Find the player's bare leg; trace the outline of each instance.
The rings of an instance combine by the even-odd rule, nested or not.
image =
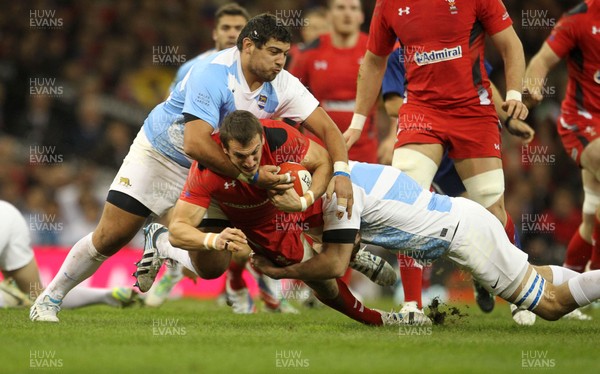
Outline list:
[[[115,253],[132,239],[143,225],[146,218],[125,211],[106,201],[100,221],[94,232],[81,239],[73,246],[58,273],[32,306],[30,316],[31,320],[59,322],[56,314],[63,299],[70,290],[92,275],[108,257]],[[42,309],[48,312],[47,317],[43,317]]]
[[[586,273],[580,274],[569,269],[557,266],[535,266],[529,265],[524,277],[514,293],[506,299],[522,308],[527,308],[546,320],[556,320],[580,307],[588,305],[600,297],[600,288],[596,285],[600,284],[600,270],[591,271]]]
[[[582,178],[583,176],[585,198],[584,203],[584,214],[590,214],[594,206],[595,219],[593,224],[592,237],[592,249],[590,269],[600,269],[600,209],[599,211],[600,199],[600,138],[597,138],[588,144],[584,149],[581,155],[581,165],[583,169]]]

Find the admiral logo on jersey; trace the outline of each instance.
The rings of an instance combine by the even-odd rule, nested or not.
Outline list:
[[[442,50],[435,50],[428,52],[415,52],[414,57],[416,64],[420,66],[451,60],[462,58],[462,46],[458,46],[453,48],[445,48]]]
[[[600,34],[600,27],[592,26],[592,33],[593,35]]]
[[[230,188],[231,187],[235,187],[236,185],[236,181],[234,180],[232,180],[231,183],[225,182],[224,185],[224,189],[226,189],[226,190]]]

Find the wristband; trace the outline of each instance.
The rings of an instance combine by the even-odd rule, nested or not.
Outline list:
[[[203,243],[204,247],[207,249],[217,249],[216,244],[216,242],[220,234],[210,233],[206,233]],[[210,245],[208,244],[210,240]]]
[[[212,248],[216,250],[218,249],[217,246],[217,239],[219,238],[220,234],[213,234],[214,236],[211,244]]]
[[[508,90],[506,94],[506,101],[511,100],[513,100],[521,102],[522,100],[522,93],[516,90]]]
[[[309,190],[305,193],[308,194],[309,194],[312,200],[311,205],[312,205],[315,201],[314,193],[310,190]]]
[[[338,176],[343,176],[349,178],[350,178],[350,174],[342,171],[337,171],[333,173],[333,177]]]
[[[349,128],[352,129],[360,130],[361,132],[365,124],[367,117],[363,115],[356,113],[354,113]]]
[[[303,195],[301,198],[300,196],[301,207],[301,211],[303,212],[307,210],[308,206],[306,198]]]
[[[347,162],[341,161],[335,161],[333,167],[334,173],[337,172],[344,172],[348,174],[349,176],[350,172],[350,168]]]

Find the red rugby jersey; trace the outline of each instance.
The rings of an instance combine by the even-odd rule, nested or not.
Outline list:
[[[368,35],[361,33],[355,46],[350,48],[338,48],[333,45],[330,34],[321,35],[317,40],[302,49],[300,53],[296,53],[291,63],[289,71],[303,83],[319,101],[322,106],[343,133],[349,126],[355,109],[356,83],[359,68],[367,48]],[[377,149],[378,143],[375,122],[375,112],[372,108],[360,138],[349,151],[350,160],[377,163]],[[323,144],[316,136],[310,134],[310,139]]]
[[[484,46],[485,34],[493,35],[511,26],[512,22],[501,0],[434,0],[426,1],[404,0],[377,0],[370,28],[368,46],[369,51],[379,56],[389,55],[392,51],[397,37],[404,50],[404,61],[406,69],[407,91],[407,99],[409,103],[438,108],[477,105],[491,105],[492,96],[489,82],[484,65]]]
[[[315,210],[321,209],[320,199],[305,212],[295,213],[287,213],[277,210],[268,199],[267,191],[232,178],[218,174],[208,169],[198,167],[198,163],[194,160],[180,198],[184,201],[208,208],[211,198],[215,200],[223,212],[230,221],[232,226],[241,229],[249,239],[251,247],[256,251],[281,264],[300,262],[304,254],[300,234],[308,226],[304,222],[304,218],[316,214]],[[310,142],[296,129],[280,121],[261,119],[265,134],[260,165],[275,165],[289,161],[298,162],[304,159]],[[220,143],[217,137],[215,140]]]
[[[567,91],[561,107],[564,114],[579,114],[588,119],[600,120],[600,2],[596,0],[589,0],[580,4],[564,15],[559,21],[546,41],[552,50],[561,58],[567,57],[568,77]]]

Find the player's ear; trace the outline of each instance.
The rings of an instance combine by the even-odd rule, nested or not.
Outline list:
[[[252,50],[253,45],[254,47],[254,42],[249,38],[247,37],[243,39],[242,46],[242,51],[247,51],[249,54]]]

